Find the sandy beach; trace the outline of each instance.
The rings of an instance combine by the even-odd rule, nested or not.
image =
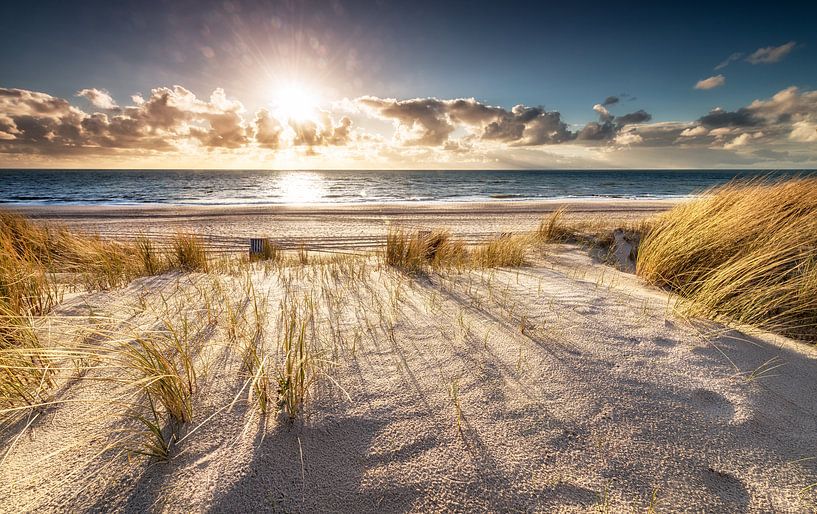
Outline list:
[[[567,220],[603,222],[612,225],[633,222],[666,210],[683,200],[621,200],[602,199],[567,201],[555,200],[433,203],[429,202],[337,205],[333,204],[243,206],[174,206],[164,205],[146,206],[36,206],[14,207],[14,211],[36,219],[63,225],[71,229],[116,239],[131,240],[142,232],[161,240],[180,232],[196,232],[205,238],[213,249],[229,251],[244,250],[250,237],[269,237],[284,246],[295,247],[302,244],[314,250],[351,250],[370,249],[382,244],[389,227],[401,227],[409,230],[446,229],[459,238],[474,242],[506,232],[517,232],[535,229],[543,218],[560,209],[565,209]]]
[[[755,330],[740,330],[680,314],[669,295],[569,244],[550,244],[534,249],[526,266],[516,269],[442,271],[414,277],[381,265],[373,258],[230,273],[175,273],[138,279],[122,290],[72,293],[36,326],[40,334],[67,347],[89,339],[88,324],[128,336],[159,328],[169,308],[193,335],[202,384],[195,393],[193,422],[181,427],[172,460],[162,463],[133,454],[143,433],[123,406],[135,393],[116,377],[123,372],[103,366],[67,376],[56,404],[33,412],[3,431],[0,473],[0,510],[13,511],[418,512],[438,511],[661,512],[805,512],[814,508],[817,471],[813,442],[817,439],[817,353],[812,346]],[[390,226],[451,228],[456,235],[478,238],[499,232],[528,230],[562,204],[540,202],[467,206],[280,207],[202,208],[27,208],[24,213],[111,238],[191,229],[236,241],[259,232],[336,245],[380,237]],[[327,363],[298,419],[257,413],[247,389],[248,379],[223,316],[239,311],[242,325],[253,326],[251,302],[263,303],[263,343],[274,360],[282,357],[276,343],[283,329],[277,309],[298,294],[314,299],[314,343]],[[638,220],[668,208],[669,202],[591,202],[567,206],[573,219]],[[96,342],[114,353],[117,342]]]

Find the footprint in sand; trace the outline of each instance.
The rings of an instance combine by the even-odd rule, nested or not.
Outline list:
[[[724,396],[714,391],[703,388],[699,388],[692,391],[691,398],[693,407],[702,412],[710,418],[716,420],[724,420],[728,421],[732,419],[735,413],[734,405]]]
[[[736,512],[745,511],[749,500],[748,492],[740,479],[729,473],[709,467],[702,472],[703,484],[708,492],[712,494],[718,500],[710,506],[716,506],[723,509]]]

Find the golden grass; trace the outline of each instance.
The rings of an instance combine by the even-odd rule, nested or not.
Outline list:
[[[441,230],[409,233],[399,229],[388,232],[384,257],[387,265],[399,268],[409,272],[419,272],[427,268],[445,268],[449,267],[468,268],[518,267],[526,264],[526,254],[533,241],[529,235],[503,235],[468,249],[462,241],[453,240],[449,232]]]
[[[281,302],[279,319],[281,330],[280,348],[283,354],[283,360],[280,364],[278,371],[278,404],[291,419],[295,418],[305,402],[309,388],[316,377],[316,357],[310,345],[310,328],[314,318],[314,305],[308,297],[301,301],[286,300]]]
[[[34,405],[42,403],[45,394],[53,384],[53,373],[49,365],[49,361],[35,332],[28,317],[15,312],[0,300],[0,409],[24,405]]]
[[[175,268],[185,271],[208,271],[208,264],[207,253],[203,242],[199,236],[195,234],[176,233],[171,242]]]
[[[173,241],[173,258],[169,259],[159,251],[150,239],[140,236],[133,245],[104,240],[98,237],[76,234],[62,228],[34,223],[16,214],[0,211],[0,407],[40,403],[51,384],[48,353],[43,351],[32,325],[32,319],[47,314],[62,298],[64,292],[80,286],[87,290],[103,290],[124,286],[136,277],[161,273],[173,266],[185,270],[207,270],[207,257],[203,244],[196,235],[179,235]],[[155,341],[141,341],[145,359],[154,359],[151,365],[164,365],[156,351],[151,357],[150,350]],[[188,418],[181,409],[169,409],[175,417]],[[169,380],[166,373],[157,371],[163,378],[151,387],[162,387],[162,380]],[[153,390],[154,397],[164,404],[163,395]]]
[[[654,284],[667,288],[690,300],[690,309],[698,314],[756,326],[810,341],[817,340],[817,179],[803,178],[776,182],[758,181],[731,184],[711,190],[700,198],[676,207],[659,218],[640,245],[637,262],[637,273]]]
[[[543,218],[535,234],[538,239],[545,242],[551,242],[564,241],[573,235],[573,231],[569,230],[564,223],[564,217],[567,210],[562,207],[553,212],[551,216],[547,218]]]
[[[139,235],[136,240],[136,248],[144,270],[147,275],[154,275],[163,272],[167,267],[167,263],[151,239],[144,235]]]
[[[498,237],[474,248],[471,253],[470,260],[474,266],[482,268],[511,267],[518,267],[523,266],[526,262],[526,253],[531,244],[530,237],[523,235],[509,235],[511,234]]]

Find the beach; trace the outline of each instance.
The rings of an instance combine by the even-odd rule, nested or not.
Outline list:
[[[410,230],[444,229],[467,241],[477,241],[506,232],[520,232],[535,229],[543,219],[560,209],[564,210],[566,219],[577,222],[627,225],[654,215],[680,203],[682,199],[640,200],[610,199],[554,200],[472,202],[395,202],[391,203],[215,206],[170,205],[106,206],[45,205],[12,207],[13,211],[39,220],[62,225],[74,230],[116,239],[131,240],[142,233],[162,240],[178,232],[192,232],[202,235],[214,249],[226,251],[244,250],[249,237],[266,237],[290,247],[302,244],[318,249],[372,249],[382,244],[389,229],[395,227]]]
[[[817,351],[810,345],[748,327],[732,327],[685,314],[671,295],[618,268],[597,251],[575,243],[533,244],[522,267],[433,269],[415,275],[387,265],[369,250],[382,246],[389,229],[449,229],[453,236],[476,244],[503,233],[525,234],[563,207],[571,224],[611,228],[650,219],[677,201],[555,201],[401,205],[204,207],[17,207],[16,212],[110,240],[131,240],[140,233],[169,238],[177,232],[197,232],[213,250],[246,252],[246,238],[261,235],[295,248],[299,243],[314,248],[310,258],[273,264],[213,265],[209,271],[173,272],[135,279],[125,287],[99,291],[71,290],[51,313],[36,320],[36,330],[49,345],[78,352],[72,364],[64,362],[56,403],[32,411],[1,431],[0,511],[26,511],[403,512],[453,511],[650,512],[712,511],[727,512],[808,511],[815,505],[817,418]],[[146,408],[131,380],[133,370],[116,357],[141,338],[176,332],[183,327],[198,385],[193,389],[190,422],[159,424],[171,438],[168,460],[144,456]],[[269,389],[279,391],[288,353],[281,350],[289,322],[309,313],[303,332],[315,356],[314,381],[300,410],[290,418],[285,407],[259,412],[258,379],[265,367],[246,369],[247,349],[271,361]],[[92,364],[76,364],[90,344]]]

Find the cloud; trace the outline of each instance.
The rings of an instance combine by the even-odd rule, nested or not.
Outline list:
[[[779,62],[795,48],[797,42],[792,41],[776,47],[771,46],[758,49],[747,57],[746,61],[752,64],[766,64]]]
[[[147,95],[134,95],[131,105],[114,106],[97,93],[109,93],[94,88],[77,92],[100,111],[87,112],[58,97],[35,91],[0,87],[0,161],[7,163],[61,162],[79,156],[119,156],[120,160],[166,156],[168,160],[196,156],[204,162],[216,162],[215,158],[258,159],[271,154],[298,157],[343,155],[355,162],[385,162],[392,158],[410,166],[418,159],[439,164],[532,162],[545,153],[567,166],[578,154],[592,162],[596,157],[609,164],[630,162],[619,155],[629,153],[677,159],[686,151],[691,162],[732,163],[772,163],[774,155],[785,156],[785,163],[817,163],[817,91],[804,91],[792,86],[733,110],[716,108],[692,121],[653,121],[651,114],[642,109],[617,117],[607,106],[621,104],[608,99],[591,107],[599,119],[577,126],[569,126],[558,111],[520,104],[510,108],[493,106],[472,98],[417,98],[405,100],[371,97],[335,102],[309,120],[282,120],[265,108],[248,114],[242,103],[219,88],[202,98],[182,86],[153,88]],[[380,130],[376,120],[389,121],[393,129]]]
[[[94,88],[80,89],[76,94],[76,96],[85,98],[94,106],[101,109],[111,110],[119,108],[117,104],[106,90],[102,90]]]
[[[618,96],[608,96],[604,101],[602,104],[605,108],[606,107],[619,103],[620,99]]]
[[[699,125],[694,127],[688,128],[682,131],[680,134],[681,137],[693,137],[704,136],[708,134],[709,130],[702,126]]]
[[[350,141],[352,122],[350,118],[346,116],[342,117],[339,122],[335,124],[328,112],[322,113],[322,122],[319,123],[313,120],[305,120],[299,121],[293,120],[289,120],[289,126],[293,129],[294,133],[293,146],[305,146],[311,149],[317,146],[339,146],[347,144]]]
[[[623,145],[627,146],[635,144],[640,144],[644,142],[643,137],[635,131],[627,131],[618,133],[615,138],[615,143],[619,145]]]
[[[395,125],[395,139],[402,144],[413,145],[444,146],[459,125],[468,126],[479,139],[508,143],[519,146],[553,144],[571,140],[574,136],[562,120],[559,112],[546,110],[541,107],[515,106],[509,111],[503,108],[486,105],[472,98],[445,100],[434,98],[419,98],[407,100],[383,99],[375,97],[361,97],[355,101],[379,118],[393,121]]]
[[[793,124],[793,128],[788,137],[792,140],[800,142],[817,142],[817,123],[808,121],[800,121]]]
[[[715,108],[706,115],[698,119],[699,123],[707,128],[738,127],[754,127],[762,124],[762,120],[759,119],[752,110],[745,108],[741,108],[734,112],[726,111],[720,108]]]
[[[732,149],[744,146],[751,141],[752,137],[749,133],[743,133],[736,137],[731,141],[723,145],[725,149]]]
[[[437,146],[443,144],[454,130],[454,126],[447,116],[445,103],[435,98],[421,98],[399,101],[392,99],[382,99],[375,97],[361,97],[356,102],[370,109],[379,117],[392,120],[395,124],[397,131],[395,137],[404,144]]]
[[[595,104],[592,109],[599,114],[601,121],[610,121],[613,117],[603,104]]]
[[[256,114],[255,119],[253,124],[254,128],[254,138],[261,147],[275,150],[281,146],[281,138],[284,128],[278,119],[274,117],[265,109],[261,109]]]
[[[708,90],[716,88],[724,85],[726,81],[725,77],[721,74],[713,76],[700,80],[695,84],[694,89],[701,90]]]
[[[736,52],[731,54],[723,61],[717,65],[714,69],[716,71],[722,69],[726,67],[733,62],[738,60],[742,58],[744,54],[741,52]]]
[[[619,117],[615,117],[615,121],[619,127],[631,124],[639,124],[647,122],[651,120],[652,116],[648,113],[642,109]]]

